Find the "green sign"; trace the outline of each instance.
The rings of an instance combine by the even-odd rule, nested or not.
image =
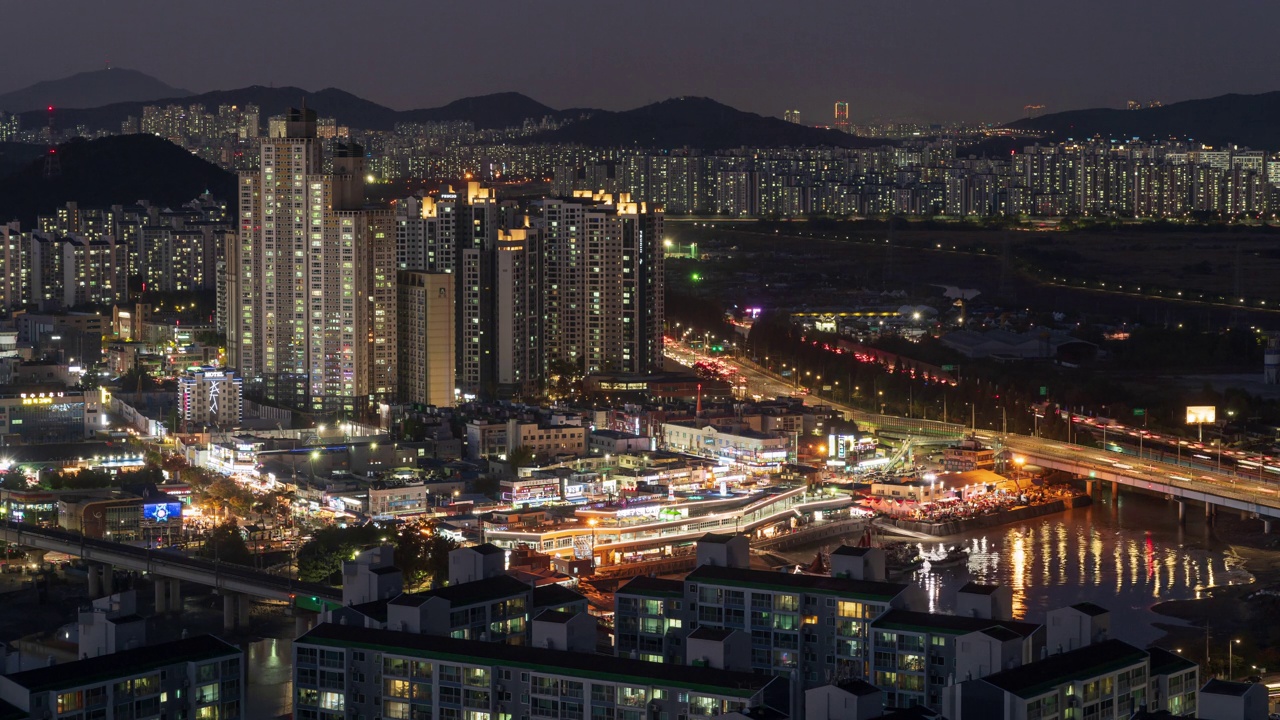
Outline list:
[[[955,365],[944,365],[940,368],[945,372],[953,372],[957,369]]]
[[[1047,396],[1047,386],[1041,386],[1039,390],[1039,393],[1041,397]]]
[[[1133,408],[1133,416],[1145,416],[1146,412],[1145,408]]]

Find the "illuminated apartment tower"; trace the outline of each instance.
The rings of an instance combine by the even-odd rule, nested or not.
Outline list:
[[[542,283],[542,354],[546,361],[563,360],[584,372],[645,372],[661,367],[663,310],[662,211],[629,200],[626,194],[615,196],[575,193],[574,199],[544,199],[531,204],[531,224],[539,231]]]
[[[283,123],[273,124],[270,136],[261,140],[260,169],[240,173],[240,227],[238,237],[228,249],[226,277],[230,304],[228,344],[231,362],[250,386],[258,385],[269,402],[309,411],[354,416],[395,391],[396,327],[395,251],[393,217],[389,210],[363,210],[364,173],[363,152],[358,145],[337,145],[331,175],[323,172],[322,143],[317,139],[315,112],[291,109]]]
[[[473,181],[459,192],[447,187],[437,197],[409,198],[397,201],[396,222],[397,264],[403,270],[456,274],[456,382],[463,399],[472,396],[488,398],[520,396],[534,392],[539,375],[537,324],[538,295],[536,237],[523,228],[505,229],[513,220],[503,214],[513,206],[499,203],[493,190]]]
[[[789,109],[784,111],[784,118],[787,122],[799,124],[800,120],[800,110],[793,110]]]
[[[851,132],[851,128],[849,120],[849,106],[847,102],[841,101],[836,101],[834,108],[834,124],[836,130],[847,133]]]

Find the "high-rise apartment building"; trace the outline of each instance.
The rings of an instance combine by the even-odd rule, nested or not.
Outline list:
[[[848,102],[842,101],[836,101],[834,108],[834,119],[835,129],[847,133],[851,132],[851,128],[849,120],[849,106]]]
[[[536,326],[537,290],[536,237],[523,228],[508,231],[504,228],[511,223],[493,190],[473,181],[459,192],[447,187],[438,197],[407,198],[396,203],[396,263],[401,270],[449,273],[455,275],[456,386],[464,396],[508,397],[533,391],[538,378],[535,362],[537,347]]]
[[[443,272],[403,271],[398,272],[398,300],[397,315],[398,337],[398,401],[446,407],[454,404],[456,359],[455,298],[455,275]]]
[[[784,110],[784,118],[787,122],[799,124],[800,120],[800,111],[793,109]]]
[[[662,359],[663,285],[662,244],[663,211],[630,201],[629,197],[576,193],[573,199],[544,199],[531,205],[531,224],[540,234],[542,267],[541,317],[542,353],[547,362],[562,361],[583,372],[643,372],[660,366]]]
[[[273,124],[271,135],[261,141],[259,169],[240,173],[240,225],[238,238],[227,250],[227,278],[230,304],[228,348],[231,362],[248,382],[259,385],[268,401],[314,412],[356,413],[395,391],[396,333],[395,235],[392,211],[363,209],[363,149],[356,145],[339,145],[334,153],[332,174],[323,172],[322,144],[317,138],[315,112],[292,109],[283,123]]]

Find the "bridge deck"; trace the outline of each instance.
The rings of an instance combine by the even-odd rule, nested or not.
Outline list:
[[[341,590],[325,585],[294,580],[235,565],[131,546],[109,541],[87,538],[75,533],[4,520],[0,525],[0,539],[25,547],[67,554],[129,570],[152,573],[162,576],[262,598],[292,602],[301,599],[309,605],[322,602],[341,603]]]

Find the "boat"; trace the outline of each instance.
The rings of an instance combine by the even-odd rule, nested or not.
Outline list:
[[[931,560],[930,563],[931,568],[938,569],[945,569],[960,566],[966,564],[969,558],[969,551],[955,546],[952,546],[944,557],[938,560]]]
[[[885,565],[886,573],[889,577],[901,577],[909,574],[921,568],[925,562],[918,552],[917,546],[904,543],[891,543],[884,546],[886,561]]]

